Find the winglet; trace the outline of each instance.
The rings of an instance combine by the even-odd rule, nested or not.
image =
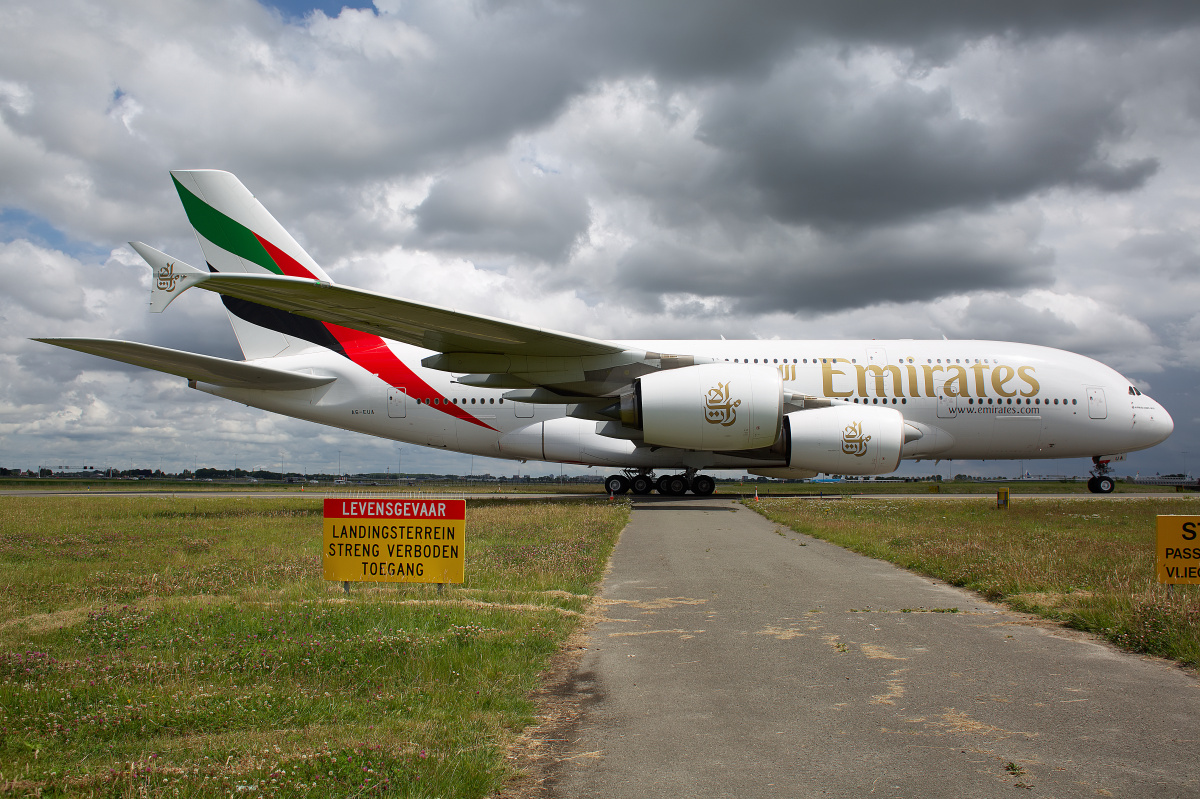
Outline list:
[[[153,274],[152,278],[150,312],[161,313],[179,295],[189,288],[207,279],[210,274],[187,264],[141,242],[130,242],[130,246],[151,266]]]

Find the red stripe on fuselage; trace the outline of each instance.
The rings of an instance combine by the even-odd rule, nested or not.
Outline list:
[[[381,337],[328,322],[321,322],[342,346],[347,357],[356,364],[379,377],[391,386],[402,389],[419,403],[489,430],[496,430],[474,417],[435,390],[419,377],[393,353]],[[282,250],[255,233],[257,239],[284,274],[288,276],[312,279],[317,279],[310,271]],[[440,404],[430,404],[434,400],[438,400]]]

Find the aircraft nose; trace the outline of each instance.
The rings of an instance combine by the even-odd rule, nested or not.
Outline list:
[[[1145,438],[1145,446],[1153,446],[1167,439],[1173,431],[1174,425],[1172,417],[1159,403],[1153,401],[1153,407],[1149,412],[1143,411],[1137,420],[1140,436]]]

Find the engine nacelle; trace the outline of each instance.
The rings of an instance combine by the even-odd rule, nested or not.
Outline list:
[[[790,469],[809,470],[830,474],[873,475],[890,473],[898,467],[905,436],[903,415],[892,408],[857,405],[836,405],[826,408],[816,408],[786,414],[784,436],[788,446],[788,465]]]
[[[783,413],[782,377],[777,370],[768,366],[719,363],[692,366],[647,374],[635,381],[633,393],[622,396],[621,418],[624,425],[642,430],[644,441],[650,445],[709,451],[754,449],[769,446],[775,442],[781,429]]]

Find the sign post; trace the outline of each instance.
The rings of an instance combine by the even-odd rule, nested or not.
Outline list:
[[[1157,568],[1158,582],[1169,585],[1184,584],[1200,584],[1200,516],[1160,515],[1157,519]]]
[[[441,499],[423,500],[401,499],[391,500],[328,498],[324,501],[323,561],[324,580],[348,582],[354,581],[387,582],[464,583],[465,544],[465,500]]]
[[[1009,505],[1010,493],[1010,489],[1007,487],[1000,487],[997,491],[997,509],[1007,509]]]

